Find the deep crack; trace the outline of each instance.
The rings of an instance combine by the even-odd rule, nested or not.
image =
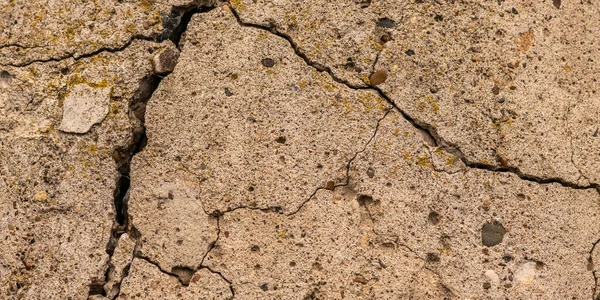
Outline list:
[[[147,143],[145,120],[146,105],[161,82],[167,76],[160,76],[156,74],[149,74],[141,80],[139,87],[129,104],[130,118],[131,122],[136,125],[133,130],[131,143],[125,147],[115,150],[113,157],[120,175],[117,181],[114,196],[115,221],[106,250],[109,256],[104,281],[91,283],[89,295],[99,294],[106,297],[106,293],[102,287],[103,284],[107,283],[110,271],[110,263],[119,239],[122,234],[129,230],[131,238],[138,239],[139,233],[128,224],[129,218],[127,207],[128,198],[131,180],[130,178],[131,162],[134,156],[143,150]],[[167,35],[163,34],[154,40],[143,37],[135,37],[128,41],[124,46],[117,49],[102,49],[76,58],[78,59],[94,56],[103,52],[117,52],[127,48],[135,39],[144,39],[159,42],[169,39],[178,47],[179,42],[194,14],[208,12],[215,7],[196,6],[184,8],[173,7],[171,16],[177,16],[177,24],[172,24],[172,28],[165,28]],[[119,288],[122,281],[128,274],[128,269],[117,284]],[[69,57],[58,59],[50,59],[46,61],[58,61]],[[142,258],[149,262],[151,260]],[[171,273],[164,272],[177,277]],[[28,65],[36,61],[25,64]]]

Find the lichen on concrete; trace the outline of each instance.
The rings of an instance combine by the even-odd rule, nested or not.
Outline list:
[[[590,2],[501,2],[353,1],[348,2],[232,0],[225,4],[214,1],[104,1],[63,2],[5,1],[0,7],[0,239],[0,298],[13,299],[525,299],[598,299],[599,187],[597,153],[600,146],[596,100],[599,9]]]

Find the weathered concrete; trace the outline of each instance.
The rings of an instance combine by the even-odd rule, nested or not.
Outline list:
[[[91,285],[101,284],[104,280],[108,259],[106,248],[115,216],[113,196],[118,176],[115,157],[131,143],[136,124],[128,105],[133,102],[144,78],[153,74],[147,49],[160,49],[161,45],[150,42],[135,42],[125,50],[117,53],[103,53],[91,58],[44,63],[35,63],[25,68],[3,67],[1,71],[7,79],[0,89],[0,196],[2,217],[0,221],[1,232],[0,259],[1,297],[8,299],[86,299]],[[82,104],[104,109],[107,114],[93,122],[98,124],[85,130],[66,130],[83,128],[68,124],[91,124],[84,114],[68,113],[70,106]],[[79,134],[72,134],[63,131],[73,131]]]
[[[472,163],[505,168],[516,168],[525,175],[542,179],[554,179],[583,186],[600,183],[597,155],[600,148],[597,119],[599,114],[598,85],[595,75],[599,72],[600,38],[595,29],[600,21],[600,8],[590,2],[564,2],[558,8],[552,2],[526,3],[515,1],[486,2],[366,1],[323,3],[317,0],[297,5],[295,1],[264,1],[237,0],[231,2],[243,22],[269,27],[290,37],[299,51],[311,62],[329,68],[335,76],[354,85],[369,85],[369,76],[375,71],[388,71],[387,80],[378,86],[397,106],[435,134],[440,142],[459,148],[466,160]]]
[[[600,10],[590,2],[454,2],[352,1],[348,2],[233,0],[227,5],[213,1],[101,1],[75,3],[11,1],[0,3],[0,147],[0,295],[1,299],[587,299],[600,297],[598,286],[600,195],[597,79]]]

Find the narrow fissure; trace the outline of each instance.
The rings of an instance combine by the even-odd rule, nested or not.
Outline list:
[[[132,135],[132,142],[124,148],[115,149],[113,156],[119,175],[114,193],[114,199],[115,219],[106,251],[109,256],[105,276],[102,280],[96,280],[90,284],[89,295],[99,295],[106,296],[107,294],[104,290],[104,285],[108,282],[109,274],[111,270],[111,260],[119,239],[121,235],[129,230],[132,238],[136,239],[140,236],[135,228],[129,229],[127,204],[131,182],[130,174],[132,158],[144,149],[147,143],[145,120],[146,105],[164,77],[156,74],[150,74],[141,80],[139,87],[129,104],[130,121],[135,125]],[[197,6],[193,7],[175,7],[169,16],[164,16],[165,30],[162,34],[152,41],[159,42],[170,39],[179,49],[179,42],[194,14],[210,11],[215,7]],[[124,49],[132,43],[136,38],[132,38],[125,46],[116,50],[103,49],[81,57],[90,57],[104,51],[116,52]],[[126,266],[124,276],[117,285],[119,289],[122,281],[129,273],[130,266]],[[168,273],[172,276],[177,275]]]
[[[304,60],[306,64],[321,72],[327,72],[334,81],[345,85],[349,88],[356,90],[362,89],[375,91],[405,118],[414,127],[426,133],[436,144],[435,146],[458,157],[467,167],[471,168],[497,172],[505,172],[514,174],[523,180],[544,184],[556,183],[569,188],[578,189],[584,189],[595,188],[600,194],[600,184],[591,184],[587,186],[582,186],[566,181],[561,178],[543,178],[523,173],[518,167],[510,167],[498,166],[469,161],[458,147],[446,141],[438,135],[435,129],[430,125],[417,120],[398,107],[394,101],[383,92],[380,88],[372,86],[355,86],[346,81],[335,76],[330,68],[322,64],[310,60],[305,54],[300,51],[298,47],[289,35],[278,31],[274,26],[268,26],[243,22],[236,10],[230,5],[232,13],[240,26],[254,28],[267,31],[284,39],[288,42],[297,56]]]

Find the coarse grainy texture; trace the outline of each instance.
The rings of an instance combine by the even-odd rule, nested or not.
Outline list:
[[[598,96],[600,6],[594,2],[442,1],[388,1],[254,0],[44,1],[0,0],[0,299],[377,299],[600,299],[598,276],[600,229],[600,104]]]

